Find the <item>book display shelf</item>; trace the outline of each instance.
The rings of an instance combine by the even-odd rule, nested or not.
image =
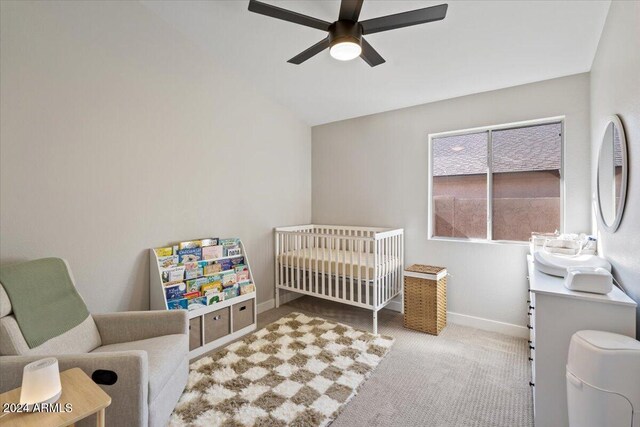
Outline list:
[[[224,239],[214,238],[181,242],[165,247],[150,249],[150,306],[152,310],[173,309],[188,310],[190,337],[189,342],[190,352],[188,356],[192,359],[238,338],[256,329],[257,320],[256,289],[248,258],[242,240],[235,238]]]

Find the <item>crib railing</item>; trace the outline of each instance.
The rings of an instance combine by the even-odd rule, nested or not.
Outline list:
[[[275,228],[275,279],[277,288],[316,296],[370,309],[377,310],[387,304],[402,291],[404,256],[403,229],[317,225],[303,225]],[[279,295],[276,291],[276,304],[279,305]]]

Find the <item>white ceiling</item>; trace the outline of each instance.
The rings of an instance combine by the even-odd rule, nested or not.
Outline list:
[[[365,37],[388,62],[372,69],[360,59],[348,62],[333,61],[327,50],[301,65],[288,64],[287,60],[323,38],[325,32],[248,12],[248,0],[227,1],[142,1],[145,5],[211,54],[214,61],[250,81],[257,89],[293,111],[309,124],[315,125],[480,92],[589,71],[611,1],[449,1],[447,17],[442,21],[370,35]],[[313,1],[296,0],[280,1],[266,0],[272,4],[332,22],[338,18],[339,0]],[[401,1],[365,0],[360,19],[366,19],[439,4],[444,2],[427,0]]]

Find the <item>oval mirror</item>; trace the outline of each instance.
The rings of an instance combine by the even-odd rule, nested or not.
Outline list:
[[[607,122],[599,153],[597,171],[597,213],[603,227],[610,232],[615,232],[619,225],[622,217],[625,202],[627,182],[627,150],[624,129],[618,116],[611,116]]]

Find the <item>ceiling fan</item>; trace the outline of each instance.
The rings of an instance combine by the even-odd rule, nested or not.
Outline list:
[[[327,37],[289,60],[288,63],[300,64],[327,48],[333,58],[344,61],[351,60],[359,56],[372,67],[382,64],[386,60],[362,37],[366,35],[445,19],[448,5],[444,4],[361,21],[358,21],[360,13],[364,0],[342,0],[338,20],[332,23],[275,6],[256,0],[249,0],[249,11],[328,32]]]

